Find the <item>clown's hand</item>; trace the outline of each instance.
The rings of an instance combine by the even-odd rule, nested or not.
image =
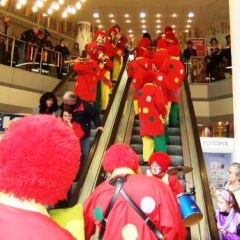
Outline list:
[[[163,118],[163,121],[164,125],[168,125],[169,123],[169,119],[170,118],[167,117]]]

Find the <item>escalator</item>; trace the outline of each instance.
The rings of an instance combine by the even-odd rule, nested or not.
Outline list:
[[[196,201],[202,212],[204,217],[199,223],[190,228],[191,239],[213,240],[218,239],[218,234],[214,217],[211,196],[209,190],[206,171],[202,151],[198,134],[197,126],[191,98],[188,83],[184,82],[181,92],[181,98],[179,102],[180,127],[176,128],[170,129],[171,136],[167,150],[171,158],[171,166],[176,166],[183,165],[193,167],[193,171],[185,175],[186,181],[186,189],[189,189],[193,184],[196,188]],[[104,172],[101,166],[101,159],[106,149],[111,145],[115,143],[125,143],[130,145],[138,154],[141,163],[142,157],[141,142],[137,134],[139,130],[137,126],[139,122],[135,118],[133,107],[132,93],[130,89],[131,81],[127,78],[126,71],[123,70],[121,80],[120,78],[115,89],[109,107],[103,117],[103,121],[105,128],[104,133],[97,132],[92,144],[85,168],[76,188],[70,205],[83,202],[97,185],[103,181],[102,176]]]

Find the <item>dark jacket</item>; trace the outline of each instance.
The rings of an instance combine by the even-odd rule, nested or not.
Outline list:
[[[77,102],[73,107],[73,121],[78,123],[80,124],[83,131],[84,131],[84,135],[82,139],[89,137],[90,137],[91,123],[92,121],[94,124],[94,125],[96,128],[102,126],[99,114],[96,110],[94,110],[90,103],[81,99],[78,96],[77,101]],[[64,108],[64,104],[62,104],[61,106],[62,112]]]

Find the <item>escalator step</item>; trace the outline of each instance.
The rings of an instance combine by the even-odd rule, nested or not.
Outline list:
[[[181,145],[181,137],[179,136],[169,136],[169,140],[168,144],[171,145]]]
[[[176,145],[167,145],[167,153],[170,155],[182,155],[182,146]]]
[[[138,135],[132,135],[131,142],[131,144],[138,144],[142,145],[142,138]]]
[[[180,128],[178,127],[170,127],[168,128],[169,134],[169,135],[176,136],[180,136],[181,135],[180,130]]]
[[[133,127],[132,134],[133,135],[139,135],[140,131],[140,127]]]
[[[180,155],[171,155],[169,154],[171,161],[170,166],[173,167],[179,166],[183,165],[183,157]]]

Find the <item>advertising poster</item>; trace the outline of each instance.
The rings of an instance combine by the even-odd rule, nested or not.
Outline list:
[[[17,121],[20,118],[26,115],[16,114],[14,114],[0,113],[0,132],[4,132],[9,126],[13,121]]]
[[[227,181],[228,171],[229,168],[232,162],[233,147],[233,143],[234,139],[232,138],[219,138],[205,137],[201,137],[200,139],[203,152],[204,160],[207,173],[208,180],[210,184],[214,185],[217,189],[222,190]]]
[[[227,173],[229,168],[231,164],[231,153],[203,153],[205,162],[205,166],[207,171],[209,184],[216,186],[214,187],[220,190],[224,189],[224,187],[227,181]]]
[[[193,38],[189,39],[193,42],[193,48],[196,50],[198,58],[199,57],[205,57],[206,55],[206,40],[203,38]]]

